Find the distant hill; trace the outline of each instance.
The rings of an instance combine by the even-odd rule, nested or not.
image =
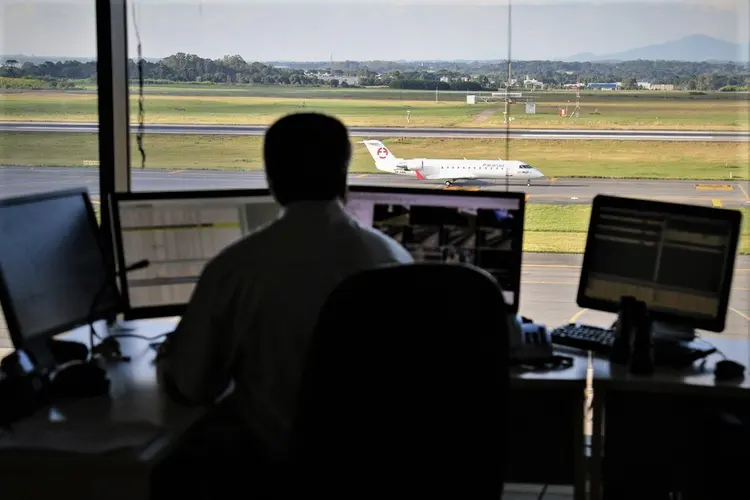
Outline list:
[[[747,62],[750,45],[744,46],[704,35],[692,35],[680,39],[664,43],[645,46],[614,54],[598,55],[591,53],[580,53],[565,59],[566,61],[595,62],[645,60],[670,60],[692,62],[720,61],[725,62]]]

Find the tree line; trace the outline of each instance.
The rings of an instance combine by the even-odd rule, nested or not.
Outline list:
[[[228,55],[218,59],[203,58],[194,54],[178,53],[156,61],[141,60],[144,80],[147,84],[190,83],[256,85],[323,86],[386,86],[399,89],[490,90],[508,86],[508,61],[449,62],[420,62],[356,61],[305,63],[271,63],[249,62],[238,55]],[[552,88],[573,84],[624,82],[629,89],[641,81],[659,84],[672,84],[679,88],[704,91],[746,88],[750,82],[749,66],[735,63],[660,61],[642,61],[612,62],[512,61],[511,67],[514,80],[534,79]],[[96,62],[87,61],[48,61],[43,63],[21,62],[9,59],[0,68],[0,85],[26,89],[41,85],[47,88],[75,88],[79,81],[96,82]],[[139,64],[131,59],[129,69],[131,78],[137,78]]]

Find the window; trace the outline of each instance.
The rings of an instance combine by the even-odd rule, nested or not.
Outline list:
[[[138,42],[142,45],[145,119],[145,164],[132,136],[133,190],[237,188],[263,185],[261,130],[283,114],[311,109],[337,115],[351,129],[353,141],[361,141],[357,127],[396,127],[399,131],[382,140],[398,159],[427,158],[419,178],[378,171],[365,146],[354,144],[351,183],[428,183],[439,187],[473,186],[477,189],[510,189],[527,191],[529,208],[524,242],[527,252],[582,253],[587,228],[589,200],[600,189],[630,196],[676,193],[670,200],[747,208],[738,182],[747,180],[748,146],[740,141],[621,140],[635,134],[663,135],[666,130],[748,133],[748,95],[737,91],[747,86],[750,71],[743,63],[657,62],[671,46],[683,51],[687,58],[747,60],[747,54],[731,49],[748,38],[746,2],[671,3],[603,1],[596,6],[565,0],[538,5],[515,1],[512,12],[511,64],[508,68],[508,2],[456,3],[327,1],[296,3],[262,1],[224,2],[203,0],[194,2],[136,3],[136,13],[130,21],[131,120],[139,123]],[[513,178],[509,170],[488,162],[480,171],[489,179],[462,179],[476,174],[464,165],[430,164],[430,158],[519,160],[524,175]],[[692,190],[693,183],[675,183],[665,190],[656,178],[636,187],[631,178],[648,177],[705,179],[733,184],[733,190],[716,195]],[[565,323],[577,310],[557,314],[533,302],[533,286],[545,286],[528,277],[527,315],[546,323]],[[451,128],[492,129],[479,138],[457,137],[444,131]],[[441,128],[430,137],[409,137],[409,128]],[[563,281],[573,286],[578,279],[574,268]],[[664,18],[671,19],[670,30],[663,29]],[[430,167],[442,178],[430,178]],[[695,44],[706,51],[696,56]],[[600,177],[622,178],[614,183]]]
[[[40,1],[36,0],[6,0],[0,7],[0,28],[3,32],[0,60],[0,90],[3,94],[0,105],[0,198],[86,185],[98,204],[98,164],[99,156],[96,126],[98,121],[96,63],[97,49],[96,40],[95,5],[93,0]],[[4,319],[0,309],[0,357],[4,356],[11,345]]]

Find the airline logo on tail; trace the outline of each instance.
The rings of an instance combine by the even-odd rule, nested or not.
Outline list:
[[[424,175],[416,169],[411,169],[407,167],[405,161],[397,157],[381,142],[377,140],[365,140],[361,142],[365,145],[375,162],[376,168],[383,171],[396,174],[413,176],[421,180],[425,179]]]

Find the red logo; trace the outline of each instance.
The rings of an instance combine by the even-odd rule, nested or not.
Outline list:
[[[388,150],[384,147],[380,147],[377,151],[377,154],[378,158],[383,159],[385,159],[386,158],[388,154]]]

